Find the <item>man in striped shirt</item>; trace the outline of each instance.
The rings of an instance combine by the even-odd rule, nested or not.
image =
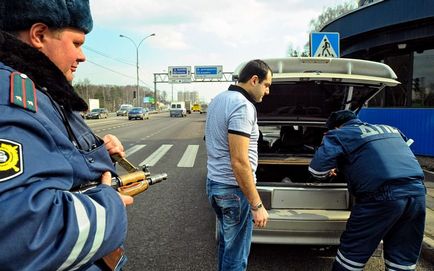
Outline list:
[[[269,88],[272,82],[272,72],[269,66],[263,60],[252,60],[246,64],[240,73],[238,83],[230,86],[228,91],[224,91],[213,99],[208,108],[205,133],[208,160],[207,161],[207,195],[219,221],[219,249],[218,270],[246,270],[253,225],[265,228],[269,214],[263,206],[255,185],[256,181],[255,173],[258,159],[257,143],[259,135],[256,112],[255,103],[261,102],[263,97],[269,94]]]

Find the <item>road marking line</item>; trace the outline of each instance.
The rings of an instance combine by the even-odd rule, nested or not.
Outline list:
[[[199,145],[189,145],[183,155],[180,161],[177,166],[180,167],[193,167],[194,165],[195,160],[199,147]]]
[[[142,144],[144,145],[136,145],[132,147],[127,150],[126,151],[126,155],[127,157],[138,151],[147,145]]]
[[[138,165],[141,166],[146,165],[150,166],[154,166],[169,150],[173,145],[164,145],[164,144],[142,162]]]

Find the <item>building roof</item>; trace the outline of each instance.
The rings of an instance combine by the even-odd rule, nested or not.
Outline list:
[[[430,0],[383,0],[366,5],[359,8],[336,19],[325,26],[321,31],[326,32],[340,32],[342,55],[345,56],[351,55],[356,52],[380,46],[414,40],[434,39],[434,1]]]

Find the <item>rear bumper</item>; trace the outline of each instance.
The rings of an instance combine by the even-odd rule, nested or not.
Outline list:
[[[144,118],[144,115],[140,114],[131,114],[127,116],[130,118]]]
[[[173,116],[182,116],[186,114],[182,111],[170,111],[170,115]]]
[[[268,210],[269,214],[269,220],[265,229],[254,228],[252,241],[253,243],[276,244],[292,244],[315,245],[338,245],[341,235],[345,229],[346,223],[350,215],[350,211],[344,210],[313,210],[291,209],[283,209],[275,210]]]

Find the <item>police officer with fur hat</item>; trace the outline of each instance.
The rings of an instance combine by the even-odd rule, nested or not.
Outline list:
[[[92,28],[92,20],[88,0],[0,0],[0,241],[0,270],[104,270],[107,266],[100,259],[121,247],[126,237],[127,223],[125,206],[132,203],[132,197],[122,196],[110,187],[112,175],[116,174],[110,155],[115,154],[125,155],[123,146],[115,136],[109,135],[100,140],[88,127],[77,112],[87,110],[87,105],[74,90],[71,83],[78,64],[86,60],[81,48],[85,40],[85,36]],[[101,181],[100,185],[81,193],[71,192],[90,181]],[[116,267],[121,267],[125,258],[117,252]]]
[[[426,190],[423,182],[424,174],[417,160],[409,147],[412,141],[408,139],[396,128],[386,125],[374,125],[360,121],[352,111],[342,110],[331,114],[326,124],[329,131],[324,135],[322,143],[316,152],[310,164],[309,170],[313,176],[321,180],[325,180],[337,174],[342,174],[348,184],[349,193],[356,198],[356,203],[353,207],[344,232],[341,237],[339,249],[333,265],[333,270],[363,270],[365,265],[379,244],[383,240],[384,257],[386,270],[415,270],[420,251],[423,238],[425,218],[425,196]]]

